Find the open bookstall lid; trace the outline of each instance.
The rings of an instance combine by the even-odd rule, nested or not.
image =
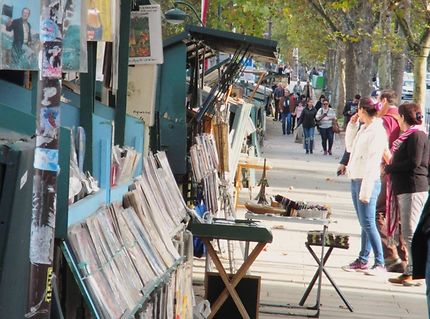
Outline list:
[[[259,38],[231,32],[191,25],[187,25],[185,29],[191,36],[192,38],[203,41],[207,46],[214,50],[230,54],[234,54],[239,48],[248,48],[248,51],[255,60],[277,63],[277,41]]]

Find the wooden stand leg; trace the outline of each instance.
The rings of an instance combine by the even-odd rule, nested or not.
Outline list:
[[[230,281],[226,272],[225,271],[223,266],[211,244],[208,239],[202,239],[206,246],[209,254],[213,260],[217,269],[218,269],[220,276],[224,283],[226,287],[218,297],[216,301],[211,305],[211,313],[207,319],[212,319],[219,310],[224,303],[228,296],[230,294],[243,318],[249,319],[250,318],[242,302],[235,289],[237,285],[246,273],[249,268],[266,245],[265,243],[258,243],[247,259],[244,262],[237,272]]]

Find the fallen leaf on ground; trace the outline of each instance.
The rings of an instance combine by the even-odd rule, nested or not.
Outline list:
[[[276,225],[272,226],[272,229],[285,229],[285,226],[283,225]]]

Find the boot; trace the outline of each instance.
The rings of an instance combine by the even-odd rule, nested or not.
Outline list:
[[[309,150],[310,148],[310,153],[313,154],[313,145],[314,141],[312,140],[310,140],[310,145]]]
[[[305,139],[304,143],[306,152],[306,154],[309,154],[309,141]]]

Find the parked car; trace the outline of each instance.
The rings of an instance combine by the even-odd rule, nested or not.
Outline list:
[[[414,81],[412,80],[405,80],[403,81],[402,90],[402,97],[401,95],[402,100],[412,100],[413,96],[414,85]]]

